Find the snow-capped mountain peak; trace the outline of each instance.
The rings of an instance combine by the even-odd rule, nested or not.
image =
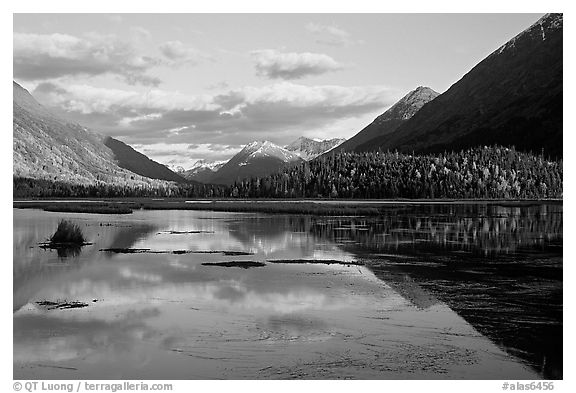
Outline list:
[[[339,138],[335,138],[327,140],[324,140],[316,138],[308,138],[301,136],[293,142],[285,147],[285,149],[307,161],[311,160],[331,150],[342,143],[347,139]]]
[[[284,148],[266,140],[256,141],[247,144],[243,150],[237,155],[243,158],[240,164],[244,163],[245,164],[252,159],[260,157],[275,157],[287,163],[288,162],[296,161],[299,157]]]
[[[286,165],[302,162],[302,159],[297,155],[269,141],[263,140],[248,143],[244,148],[217,171],[214,176],[213,181],[217,183],[225,184],[229,184],[235,181],[256,176],[257,177],[263,177],[275,172]]]
[[[187,170],[187,172],[194,171],[198,171],[204,169],[208,169],[214,171],[216,171],[223,165],[227,162],[226,160],[222,161],[209,161],[205,159],[200,159],[195,162],[192,166],[192,167]]]
[[[209,161],[205,159],[200,159],[195,162],[190,169],[178,173],[184,177],[190,180],[198,181],[204,183],[209,182],[212,177],[227,161]]]

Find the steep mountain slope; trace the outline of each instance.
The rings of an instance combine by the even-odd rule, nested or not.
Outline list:
[[[340,138],[335,138],[327,140],[316,140],[305,137],[301,137],[285,147],[285,149],[299,156],[303,159],[307,161],[314,159],[314,158],[327,152],[346,141],[346,139]]]
[[[563,14],[547,14],[526,30],[519,34],[482,61],[445,92],[426,105],[409,120],[377,144],[374,149],[397,149],[401,151],[434,152],[445,150],[455,150],[483,144],[515,145],[517,149],[544,153],[557,157],[562,157],[563,49]]]
[[[194,164],[190,169],[181,171],[180,170],[179,175],[189,180],[197,181],[203,183],[209,183],[216,173],[227,161],[215,161],[198,160]]]
[[[237,154],[218,170],[211,180],[211,183],[218,184],[229,184],[241,179],[257,176],[265,176],[273,173],[285,166],[290,164],[304,162],[299,156],[283,148],[268,141],[256,141],[247,145]]]
[[[14,82],[13,87],[13,176],[62,181],[78,184],[93,184],[97,182],[128,185],[157,185],[162,183],[118,166],[114,152],[104,144],[103,136],[77,124],[71,123],[55,115],[37,102],[29,92]]]
[[[156,179],[179,182],[186,182],[186,179],[175,173],[165,166],[156,162],[122,142],[111,137],[105,137],[104,142],[105,145],[112,150],[115,160],[120,167],[149,178]]]
[[[53,115],[36,101],[30,94],[17,83],[13,83],[13,174],[17,176],[68,181],[78,183],[93,183],[97,181],[101,181],[113,183],[127,178],[131,179],[135,174],[120,168],[115,164],[112,151],[104,146],[99,135],[79,125],[70,123]]]
[[[406,95],[352,138],[338,146],[334,151],[368,151],[372,149],[372,145],[377,138],[384,138],[397,129],[400,125],[408,120],[426,104],[436,98],[439,94],[430,88],[421,86]]]

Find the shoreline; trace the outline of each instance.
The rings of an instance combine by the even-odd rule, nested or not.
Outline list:
[[[101,200],[91,199],[63,199],[49,200],[43,199],[19,200],[13,201],[13,208],[26,209],[41,209],[46,211],[66,213],[121,214],[129,214],[136,210],[190,210],[286,214],[335,215],[366,216],[375,216],[380,215],[382,209],[397,206],[406,206],[423,205],[434,206],[461,205],[521,207],[545,204],[563,204],[563,199],[512,200],[475,199],[465,200],[460,199],[390,200],[310,199],[192,199],[180,198],[176,199],[164,198],[106,198]]]

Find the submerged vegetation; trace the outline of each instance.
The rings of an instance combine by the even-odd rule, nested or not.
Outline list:
[[[152,250],[148,248],[105,248],[98,251],[121,254],[138,254],[142,253],[159,254],[174,254],[178,255],[187,254],[221,254],[225,256],[238,256],[255,255],[251,252],[237,251],[209,250]]]
[[[253,261],[230,261],[226,262],[208,262],[200,264],[203,266],[228,267],[237,267],[246,269],[254,267],[262,267],[266,266],[266,264],[261,262]]]
[[[267,260],[267,262],[281,264],[317,264],[330,265],[335,264],[333,265],[354,266],[363,266],[364,264],[363,262],[355,261],[349,261],[321,259],[278,259],[276,260]]]
[[[75,301],[51,301],[45,300],[43,301],[37,301],[36,304],[41,307],[47,310],[59,310],[70,309],[83,308],[88,306],[88,304],[83,302]]]

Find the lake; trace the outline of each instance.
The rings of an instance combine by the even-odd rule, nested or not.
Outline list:
[[[380,217],[325,217],[201,211],[137,211],[128,215],[54,213],[31,209],[13,209],[13,267],[14,379],[449,379],[562,379],[562,204],[489,205],[477,204],[390,205]],[[78,223],[92,244],[69,252],[38,247],[52,235],[62,217]]]

